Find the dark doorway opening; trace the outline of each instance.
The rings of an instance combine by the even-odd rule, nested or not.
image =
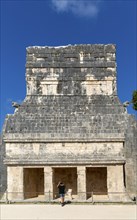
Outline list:
[[[55,199],[59,197],[57,185],[59,181],[65,182],[64,183],[66,187],[66,192],[69,192],[67,191],[72,190],[72,198],[75,195],[77,195],[77,169],[76,167],[74,168],[53,168],[53,198]]]
[[[24,199],[32,198],[37,197],[40,195],[44,195],[44,168],[24,168]]]
[[[94,195],[107,195],[107,167],[87,167],[86,170],[86,185],[87,199],[91,197],[92,195],[92,191]]]

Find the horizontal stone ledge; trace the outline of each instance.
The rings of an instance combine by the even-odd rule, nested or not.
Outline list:
[[[49,165],[53,166],[57,165],[55,166],[64,165],[62,166],[72,165],[72,164],[76,166],[79,165],[92,165],[90,166],[95,165],[112,165],[112,164],[114,165],[125,164],[126,160],[125,159],[111,160],[97,160],[91,161],[93,160],[87,161],[89,160],[72,161],[67,161],[63,160],[59,161],[47,161],[41,160],[43,161],[37,160],[32,161],[28,160],[23,160],[25,161],[17,160],[6,160],[5,158],[4,163],[4,164],[9,165],[27,165],[31,166],[36,165],[40,166],[41,165],[47,165],[45,166]]]
[[[75,50],[75,47],[74,50],[66,50],[62,51],[62,50],[57,53],[56,52],[51,50],[45,51],[43,51],[43,54],[41,50],[39,53],[32,53],[36,51],[35,50],[31,53],[27,53],[27,57],[32,57],[30,58],[34,57],[41,58],[46,58],[50,57],[59,58],[65,57],[66,58],[80,58],[78,57],[82,54],[85,57],[91,57],[96,56],[94,57],[103,56],[103,57],[108,56],[115,55],[115,50],[95,50],[93,51],[89,50],[85,51],[85,53],[82,51]]]
[[[99,73],[104,72],[104,73],[108,72],[106,73],[115,72],[116,70],[116,68],[112,68],[108,67],[107,69],[106,67],[99,69],[101,68],[87,68],[81,67],[79,68],[75,67],[77,68],[72,68],[73,71],[70,71],[71,74],[74,75],[72,74],[78,75],[76,74],[81,75],[83,74],[84,77],[86,72],[86,74],[89,74],[94,75],[94,72]],[[54,73],[56,75],[60,74],[61,75],[65,75],[63,74],[68,73],[68,69],[65,73],[64,70],[67,70],[60,67],[58,68],[40,68],[42,67],[38,68],[36,67],[34,68],[26,68],[26,75],[33,74],[41,73],[43,76],[43,73]]]
[[[92,85],[100,85],[100,81],[105,83],[111,81],[109,82],[115,81],[113,80],[117,78],[112,75],[108,75],[102,74],[103,75],[99,76],[94,75],[94,77],[90,76],[86,76],[85,78],[86,78],[85,80],[84,77],[81,76],[82,77],[73,76],[73,82],[74,80],[81,83],[92,83]],[[72,82],[72,77],[68,77],[68,78],[64,76],[62,77],[61,77],[57,79],[45,77],[45,78],[41,80],[41,84],[56,83],[56,84],[66,82]],[[32,82],[36,82],[38,81],[39,83],[40,79],[37,76],[33,77],[35,76],[29,77],[31,76],[26,76],[28,77],[27,81],[29,82],[34,81]]]
[[[97,67],[99,68],[116,67],[116,63],[113,61],[108,61],[106,62],[85,62],[81,63],[77,62],[78,63],[68,62],[61,62],[55,63],[49,62],[45,63],[47,62],[42,63],[34,62],[29,62],[26,64],[26,68],[47,68],[45,67],[56,68],[54,67],[59,68],[82,68],[82,67],[84,68]]]
[[[26,135],[25,137],[25,134],[23,138],[16,137],[10,138],[6,137],[8,138],[5,138],[3,137],[4,142],[7,143],[35,143],[33,142],[38,143],[86,143],[103,142],[123,142],[125,141],[125,137],[120,137],[122,138],[117,137],[109,138],[98,138],[86,139],[88,138],[82,139],[70,139],[64,138],[64,139],[62,138],[58,139],[54,138],[56,139],[50,138],[49,140],[48,138],[46,139],[38,137],[40,138],[34,138],[36,137],[31,138]]]
[[[81,57],[85,59],[89,59],[96,58],[94,59],[101,58],[108,58],[112,57],[115,58],[115,51],[104,51],[106,50],[98,51],[93,51],[89,50],[84,52],[85,51],[79,51],[73,50],[73,52],[69,51],[58,51],[57,53],[54,51],[48,50],[50,51],[48,51],[44,53],[41,52],[27,53],[26,58],[31,60],[39,58],[38,59],[38,60],[43,59],[53,59],[57,60],[60,59],[60,60],[73,58],[76,59],[80,60],[81,58]]]
[[[81,62],[80,58],[76,57],[69,58],[68,56],[68,58],[62,57],[56,58],[52,57],[52,56],[48,58],[47,57],[43,58],[45,57],[36,57],[28,56],[27,59],[27,63],[60,63],[64,62],[71,63],[81,63],[96,62],[114,62],[116,61],[115,57],[111,56],[105,56],[104,54],[104,57],[97,56],[87,57],[83,57],[83,59]]]

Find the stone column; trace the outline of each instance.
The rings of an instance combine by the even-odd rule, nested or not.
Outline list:
[[[24,199],[23,186],[23,167],[16,167],[8,166],[7,169],[7,196],[8,200],[22,200]]]
[[[86,167],[84,166],[78,166],[77,169],[77,187],[78,195],[78,199],[82,200],[86,200]]]
[[[110,200],[115,201],[119,200],[123,200],[123,199],[125,196],[124,178],[123,171],[123,165],[116,165],[112,166],[108,166],[107,169],[107,181],[108,193]]]
[[[45,196],[45,200],[48,201],[52,199],[53,199],[53,172],[52,167],[48,166],[45,166],[44,169],[44,188]]]

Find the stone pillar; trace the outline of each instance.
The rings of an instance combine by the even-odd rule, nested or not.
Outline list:
[[[108,193],[110,200],[115,201],[120,200],[121,202],[125,196],[124,178],[123,171],[123,165],[115,165],[113,166],[108,166],[107,169],[107,181]]]
[[[16,167],[8,166],[7,169],[7,196],[8,200],[22,200],[24,199],[23,186],[23,167]]]
[[[53,199],[53,172],[52,167],[48,166],[45,166],[44,169],[44,186],[45,200],[47,201],[51,201],[49,200]]]
[[[86,167],[84,166],[78,166],[77,169],[77,187],[78,195],[78,199],[82,200],[86,200]]]

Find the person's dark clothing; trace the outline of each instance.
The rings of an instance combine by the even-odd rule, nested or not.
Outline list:
[[[64,184],[60,184],[58,187],[59,191],[59,194],[65,194],[65,185]]]

